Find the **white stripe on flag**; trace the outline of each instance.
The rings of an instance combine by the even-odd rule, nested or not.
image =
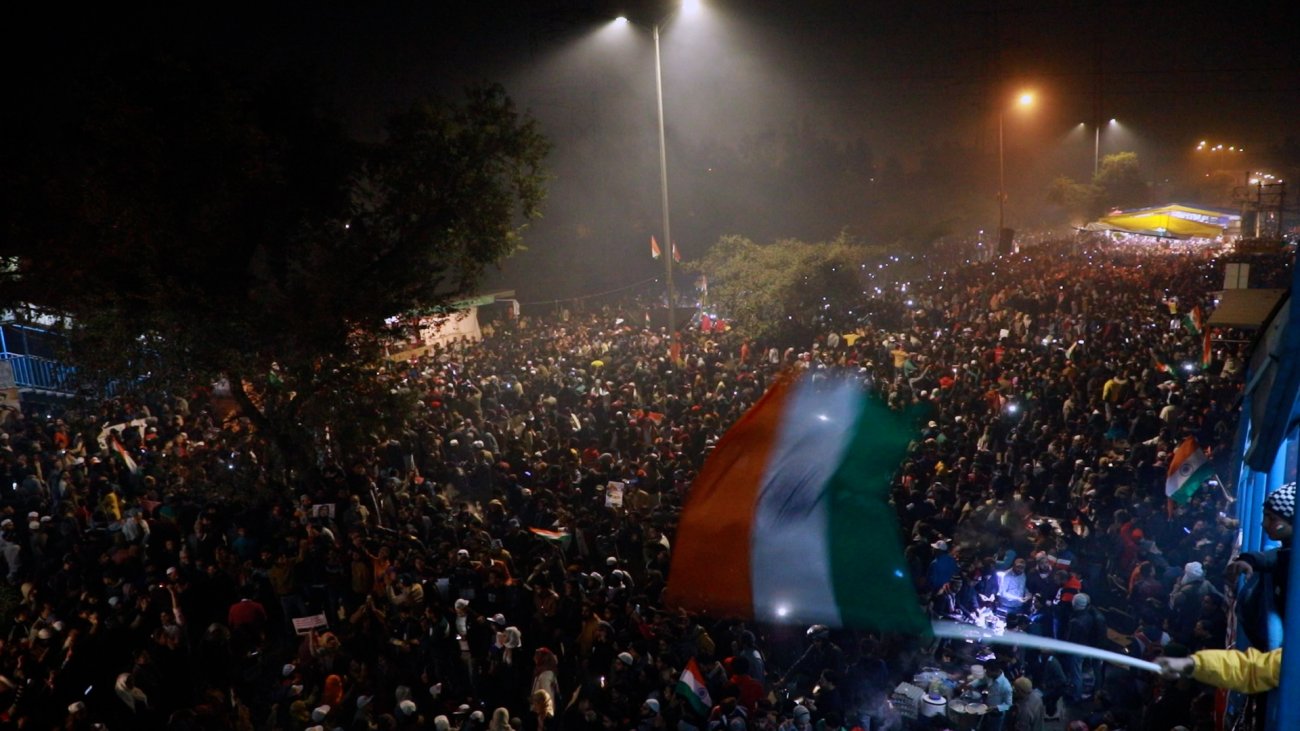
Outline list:
[[[858,388],[847,382],[821,392],[806,379],[800,379],[784,408],[780,430],[773,446],[758,497],[751,535],[751,576],[755,617],[761,621],[793,621],[840,626],[842,622],[833,591],[828,539],[829,517],[825,487],[838,467],[854,431],[862,397]]]
[[[1198,447],[1194,447],[1191,453],[1182,461],[1176,465],[1167,478],[1166,485],[1166,496],[1170,497],[1177,493],[1183,486],[1207,460],[1203,451]]]

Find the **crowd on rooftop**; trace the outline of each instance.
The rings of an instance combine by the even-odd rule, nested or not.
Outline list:
[[[267,489],[263,447],[244,421],[224,418],[205,391],[0,414],[2,633],[0,637],[0,729],[397,729],[567,731],[832,731],[902,722],[884,698],[923,665],[960,666],[959,647],[869,632],[776,627],[676,610],[661,603],[682,501],[713,445],[777,375],[792,368],[846,375],[895,408],[929,405],[893,485],[893,501],[919,599],[934,616],[969,621],[993,617],[1015,628],[1150,658],[1224,645],[1230,587],[1223,580],[1235,532],[1226,484],[1211,484],[1180,506],[1166,501],[1165,478],[1174,450],[1190,436],[1218,466],[1227,467],[1249,343],[1239,331],[1217,331],[1204,364],[1201,338],[1183,315],[1212,312],[1222,266],[1211,257],[1045,244],[1025,254],[950,270],[884,293],[904,314],[897,321],[855,324],[798,344],[755,342],[736,332],[683,330],[680,363],[670,358],[667,336],[617,304],[502,322],[479,343],[456,343],[395,366],[391,377],[420,394],[419,417],[360,453],[344,455],[296,493]],[[1213,711],[1213,695],[1191,680],[1167,681],[1059,654],[1001,650],[989,667],[987,728],[1038,729],[1051,716],[1087,730],[1200,728]],[[700,713],[678,690],[679,673],[694,658],[713,702]],[[209,489],[234,474],[248,490]]]

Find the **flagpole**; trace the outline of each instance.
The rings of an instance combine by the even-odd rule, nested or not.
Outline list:
[[[1025,647],[1062,652],[1073,655],[1093,658],[1159,674],[1162,670],[1158,664],[1118,653],[1042,636],[1010,631],[999,634],[991,630],[974,625],[945,621],[934,621],[933,628],[935,636],[946,638]]]

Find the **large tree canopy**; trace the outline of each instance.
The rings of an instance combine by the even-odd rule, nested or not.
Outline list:
[[[383,414],[400,417],[391,385],[375,379],[379,346],[393,316],[428,310],[470,291],[484,270],[519,249],[523,225],[538,215],[544,192],[542,162],[549,144],[497,85],[470,89],[460,101],[425,100],[392,117],[380,142],[365,143],[349,138],[301,85],[245,81],[170,57],[150,56],[30,90],[4,143],[5,197],[9,202],[0,308],[26,304],[63,317],[74,364],[89,381],[181,389],[226,375],[259,397],[244,410],[281,445],[292,464],[310,458],[315,434]]]
[[[833,241],[814,243],[786,240],[764,245],[740,236],[726,236],[719,240],[702,260],[688,266],[693,270],[705,273],[709,280],[709,296],[723,317],[728,318],[742,335],[783,343],[808,343],[815,332],[838,328],[852,328],[871,306],[872,297],[866,290],[868,278],[865,265],[872,257],[883,253],[883,248],[864,246],[842,234]]]

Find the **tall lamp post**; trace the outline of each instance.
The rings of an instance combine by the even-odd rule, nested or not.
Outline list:
[[[665,274],[666,284],[670,354],[675,360],[678,354],[675,309],[675,291],[673,276],[675,248],[671,232],[670,206],[669,202],[665,123],[660,36],[661,27],[679,10],[694,11],[700,4],[699,0],[682,0],[681,5],[650,27],[654,45],[655,85],[657,108],[657,124],[659,152],[661,206],[663,222]],[[617,19],[624,24],[633,24],[625,15]]]
[[[1095,124],[1094,151],[1094,180],[1099,173],[1100,147],[1100,136],[1101,124]],[[1106,123],[1111,126],[1118,124],[1116,119],[1112,118]]]
[[[662,69],[660,45],[660,24],[656,23],[652,29],[655,57],[655,69],[661,196],[664,242],[665,249],[664,254],[667,295],[667,320],[669,336],[670,357],[675,361],[678,354],[675,315],[675,292],[673,278],[674,255],[676,251],[671,234],[670,214],[666,152],[665,121],[662,82]]]
[[[1005,180],[1005,163],[1004,124],[1005,108],[1000,105],[998,117],[998,157],[999,177],[998,200],[999,207],[998,230],[998,246],[1000,247],[1003,239],[1005,228],[1005,203],[1006,199]],[[1021,107],[1027,107],[1032,105],[1034,101],[1033,93],[1025,91],[1017,97],[1016,104]]]

